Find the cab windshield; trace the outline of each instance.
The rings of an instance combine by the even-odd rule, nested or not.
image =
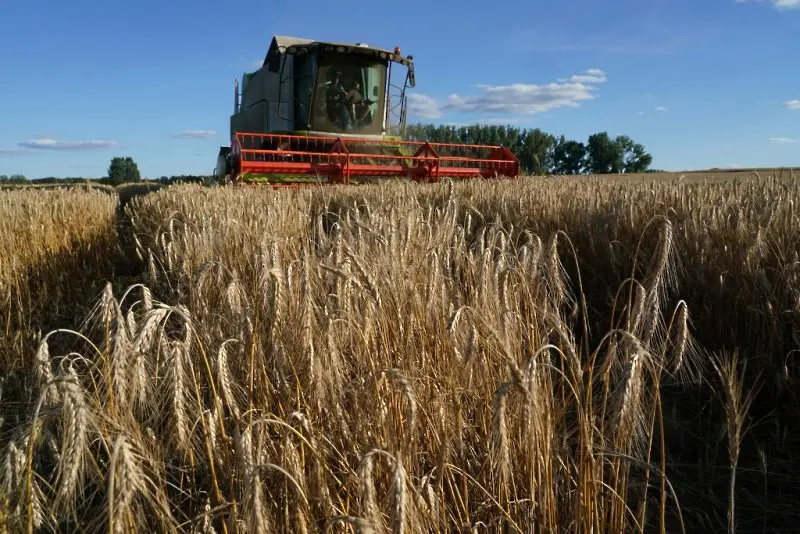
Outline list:
[[[340,133],[383,134],[387,64],[386,60],[342,54],[327,54],[320,57],[318,64],[317,82],[311,119],[312,130]]]

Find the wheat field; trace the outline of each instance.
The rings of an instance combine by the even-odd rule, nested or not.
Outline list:
[[[85,191],[0,191],[0,252],[32,267],[33,279],[16,267],[0,270],[5,299],[0,440],[0,525],[9,532],[598,532],[776,531],[796,525],[799,459],[793,457],[798,409],[796,352],[800,347],[800,189],[791,176],[750,174],[722,180],[678,176],[531,178],[508,181],[344,187],[291,191],[180,185],[137,197],[120,208],[113,194]]]

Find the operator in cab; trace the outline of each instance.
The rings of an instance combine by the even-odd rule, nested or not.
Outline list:
[[[350,108],[351,117],[356,125],[363,122],[369,110],[369,106],[368,102],[365,102],[362,96],[360,83],[356,81],[346,95],[346,100]]]
[[[348,94],[342,83],[342,74],[341,70],[337,70],[334,75],[333,81],[328,87],[326,94],[326,99],[328,114],[329,118],[343,130],[347,130],[350,120],[350,115],[347,104]]]

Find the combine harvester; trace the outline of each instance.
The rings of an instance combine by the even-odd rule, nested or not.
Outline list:
[[[230,147],[221,147],[213,180],[219,184],[268,184],[274,187],[298,187],[322,184],[359,184],[387,178],[404,178],[424,182],[436,182],[442,177],[465,178],[517,177],[520,171],[519,161],[511,151],[501,146],[435,143],[405,140],[407,100],[406,89],[415,86],[413,56],[402,57],[399,48],[390,51],[361,44],[347,44],[274,36],[261,68],[244,76],[240,88],[237,78],[234,90],[234,111],[230,118]]]

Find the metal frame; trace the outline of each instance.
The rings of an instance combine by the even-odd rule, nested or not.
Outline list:
[[[442,177],[465,178],[481,178],[517,177],[520,172],[520,162],[512,152],[503,146],[421,142],[417,141],[367,140],[361,138],[354,138],[248,133],[236,133],[232,138],[231,161],[233,183],[255,182],[246,176],[252,174],[310,175],[327,177],[327,183],[349,185],[352,177],[365,177],[382,178],[403,177],[419,182],[438,182]],[[441,155],[448,152],[467,153],[471,155]],[[302,185],[287,179],[286,183],[297,187]]]

